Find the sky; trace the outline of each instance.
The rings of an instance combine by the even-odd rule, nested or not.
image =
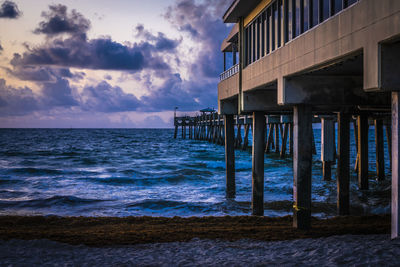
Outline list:
[[[8,1],[0,0],[0,128],[164,128],[173,126],[174,107],[178,107],[178,114],[193,114],[200,109],[208,107],[217,108],[217,87],[219,74],[223,71],[223,59],[220,47],[223,40],[229,33],[231,25],[224,24],[221,19],[231,0],[83,0],[18,0]]]

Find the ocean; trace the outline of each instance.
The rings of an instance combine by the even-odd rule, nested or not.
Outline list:
[[[236,198],[229,200],[225,198],[225,170],[224,147],[204,141],[173,139],[173,129],[0,129],[0,215],[47,215],[70,216],[181,216],[185,217],[198,216],[251,215],[251,146],[248,151],[236,150]],[[265,216],[280,216],[292,214],[292,193],[293,183],[292,160],[288,157],[282,160],[276,154],[265,154],[265,183],[264,198]],[[374,130],[370,129],[369,135],[370,191],[358,191],[356,174],[352,170],[351,185],[351,205],[353,214],[390,213],[390,170],[387,147],[385,142],[386,180],[382,182],[376,182],[375,163]],[[336,194],[335,165],[332,170],[332,181],[322,181],[322,164],[320,160],[320,130],[317,126],[314,130],[317,153],[314,157],[312,185],[313,216],[328,217],[336,215]],[[355,149],[353,132],[351,132],[351,170],[355,161]]]

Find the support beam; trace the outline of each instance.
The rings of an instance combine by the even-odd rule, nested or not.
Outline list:
[[[263,216],[264,212],[264,154],[264,144],[265,128],[266,120],[263,112],[253,112],[253,136],[252,159],[252,215]]]
[[[338,215],[349,215],[350,211],[350,201],[349,197],[350,183],[349,184],[350,178],[350,137],[349,114],[342,112],[338,114],[338,153],[337,176],[337,207]]]
[[[368,117],[366,114],[362,114],[358,116],[358,148],[359,152],[358,173],[358,181],[360,190],[368,190],[368,134]]]
[[[376,159],[376,165],[377,177],[378,181],[381,181],[385,179],[385,172],[384,153],[383,132],[383,123],[382,119],[376,119],[374,120],[375,132],[375,139]]]
[[[399,159],[400,143],[400,92],[392,92],[392,197],[391,206],[392,210],[391,217],[391,238],[400,238],[400,192],[399,188],[400,178],[400,163]]]
[[[234,120],[233,115],[225,115],[225,151],[226,173],[226,198],[234,198],[236,193],[235,178],[235,161],[234,142],[235,138],[234,127]]]
[[[299,105],[294,107],[294,154],[293,158],[294,180],[293,196],[294,202],[294,207],[293,226],[299,229],[309,229],[311,226],[311,182],[312,160],[312,149],[311,145],[312,141],[312,111],[310,106]]]

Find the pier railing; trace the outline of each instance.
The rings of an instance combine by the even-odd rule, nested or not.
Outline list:
[[[239,64],[237,64],[233,66],[227,70],[220,74],[220,81],[230,78],[230,77],[239,72]]]

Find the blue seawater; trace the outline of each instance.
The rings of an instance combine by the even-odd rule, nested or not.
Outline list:
[[[237,194],[234,200],[225,199],[225,174],[224,147],[206,142],[179,138],[175,140],[171,129],[0,129],[0,215],[49,215],[72,216],[200,216],[251,215],[251,148],[246,151],[236,150],[236,178]],[[293,178],[291,157],[280,159],[276,154],[267,154],[265,158],[265,215],[276,216],[291,214]],[[387,180],[382,182],[375,181],[374,132],[370,129],[370,190],[362,192],[357,189],[357,176],[353,173],[351,183],[351,203],[354,213],[388,213],[390,200],[390,167],[388,161],[386,166]],[[315,216],[331,216],[336,214],[336,196],[335,165],[332,170],[333,178],[330,182],[322,181],[322,165],[319,159],[320,129],[314,129],[317,151],[313,164],[313,186],[312,190],[313,212]],[[355,151],[354,138],[352,133],[352,148],[351,169],[355,161]],[[384,153],[387,159],[387,146]]]

